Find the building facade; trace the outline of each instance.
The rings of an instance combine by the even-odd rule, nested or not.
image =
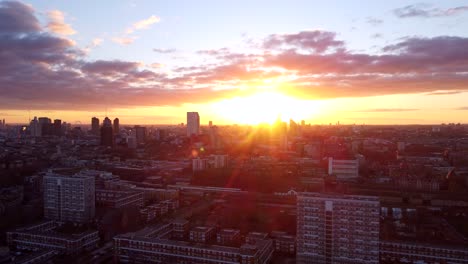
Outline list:
[[[7,242],[10,247],[15,247],[19,249],[23,249],[35,251],[41,249],[48,249],[67,254],[77,254],[83,251],[96,248],[99,241],[98,231],[88,230],[75,233],[66,233],[56,230],[60,227],[55,221],[47,221],[45,222],[18,229],[7,233]]]
[[[193,135],[198,136],[200,131],[200,118],[198,112],[187,112],[187,135],[188,137],[193,136]]]
[[[95,181],[94,177],[82,175],[67,176],[53,173],[49,173],[43,178],[44,200],[44,217],[51,220],[55,220],[63,222],[88,223],[94,219],[95,211]]]
[[[300,193],[297,197],[297,263],[338,264],[375,264],[379,263],[379,244],[380,212],[380,203],[377,197],[351,195],[341,195],[314,193]]]
[[[330,157],[328,163],[328,174],[331,175],[335,175],[338,180],[344,180],[355,179],[359,177],[359,162],[357,159],[351,160],[342,160],[334,159]]]

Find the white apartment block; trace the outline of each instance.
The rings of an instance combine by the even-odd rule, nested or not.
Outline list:
[[[336,264],[375,264],[379,263],[379,253],[380,203],[378,197],[313,193],[300,193],[297,197],[297,263]]]
[[[334,159],[330,157],[328,161],[328,174],[330,175],[334,175],[336,176],[338,180],[345,180],[354,179],[359,177],[359,162],[357,159],[351,160],[340,160]]]
[[[87,223],[93,220],[95,213],[95,180],[93,176],[79,175],[69,176],[56,174],[52,173],[48,173],[43,179],[44,193],[44,216],[48,219],[64,222]]]

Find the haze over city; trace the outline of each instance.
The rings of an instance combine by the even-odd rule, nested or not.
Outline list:
[[[421,3],[402,1],[253,1],[220,2],[216,1],[175,1],[170,4],[160,1],[79,2],[71,3],[56,1],[1,1],[0,6],[0,25],[1,59],[4,63],[0,72],[0,115],[15,123],[28,123],[32,116],[57,116],[72,123],[87,122],[93,116],[118,115],[128,124],[176,124],[184,121],[184,112],[197,110],[203,117],[204,123],[211,120],[219,124],[255,124],[274,121],[279,114],[285,120],[291,118],[314,124],[342,123],[347,124],[436,124],[444,122],[466,122],[468,68],[468,14],[467,1],[428,1]]]

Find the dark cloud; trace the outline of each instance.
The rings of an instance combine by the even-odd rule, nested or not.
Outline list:
[[[34,12],[33,8],[29,6],[19,2],[13,1],[4,1],[0,3],[0,33],[27,33],[36,32],[40,31],[40,26],[39,22],[32,12]]]
[[[98,61],[85,63],[81,68],[82,71],[87,73],[96,74],[108,75],[123,74],[129,73],[138,69],[139,64],[135,62],[129,62],[116,60],[112,61],[106,61],[100,60]]]
[[[368,17],[366,20],[366,24],[367,23],[373,26],[377,26],[383,23],[384,21],[381,19],[376,18],[372,17]]]
[[[330,49],[335,48],[341,48],[344,46],[344,42],[335,39],[337,33],[325,31],[316,30],[314,31],[303,31],[298,33],[292,34],[273,34],[269,36],[264,40],[263,45],[264,48],[272,49],[276,48],[287,47],[299,48],[301,49],[314,51],[318,53],[322,53]]]
[[[399,17],[402,18],[421,17],[425,18],[434,17],[444,17],[457,15],[464,12],[468,12],[468,6],[461,6],[447,9],[433,8],[426,4],[418,4],[416,5],[410,5],[400,8],[394,10],[394,14]]]
[[[166,49],[154,48],[153,51],[158,53],[167,54],[174,53],[178,50],[174,49]]]

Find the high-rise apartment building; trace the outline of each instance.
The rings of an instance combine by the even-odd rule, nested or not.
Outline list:
[[[187,136],[191,137],[189,136],[195,135],[195,136],[199,135],[200,125],[200,118],[198,112],[187,112]]]
[[[375,264],[379,263],[379,253],[380,203],[378,197],[350,195],[327,194],[315,193],[299,193],[297,199],[297,263],[338,264]]]
[[[93,176],[79,175],[70,176],[52,173],[48,173],[43,179],[44,195],[44,215],[47,219],[65,222],[86,223],[93,220],[95,213],[95,180]]]

